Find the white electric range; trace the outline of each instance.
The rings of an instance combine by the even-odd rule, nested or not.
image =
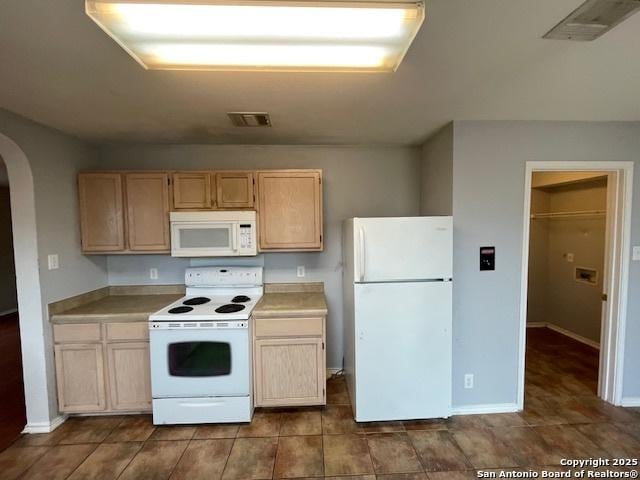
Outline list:
[[[185,274],[186,296],[149,316],[151,377],[154,424],[176,424],[250,422],[253,414],[251,367],[251,312],[263,294],[262,267],[200,267],[187,269]]]

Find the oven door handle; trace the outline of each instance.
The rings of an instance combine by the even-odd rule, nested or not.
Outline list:
[[[224,402],[220,401],[216,401],[218,402],[195,403],[191,402],[181,402],[180,405],[181,406],[193,408],[200,408],[213,407],[217,406],[224,405]]]

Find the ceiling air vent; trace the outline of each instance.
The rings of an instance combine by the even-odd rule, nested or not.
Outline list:
[[[593,41],[635,13],[640,9],[640,0],[588,0],[546,34],[543,38],[560,40]]]
[[[234,125],[238,127],[271,127],[271,122],[269,114],[265,112],[229,112],[228,115]]]

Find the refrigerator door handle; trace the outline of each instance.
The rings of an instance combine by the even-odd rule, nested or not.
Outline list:
[[[360,282],[364,281],[365,273],[365,242],[364,229],[361,227],[359,230],[359,254],[358,258],[359,268],[359,280]]]

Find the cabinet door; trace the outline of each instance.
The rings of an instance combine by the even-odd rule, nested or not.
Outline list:
[[[129,251],[170,251],[169,205],[168,184],[168,173],[135,173],[126,175],[126,191]]]
[[[78,177],[78,184],[82,250],[86,252],[103,252],[122,251],[125,247],[123,199],[122,175],[115,173],[81,173]]]
[[[322,201],[321,172],[316,170],[307,171],[266,171],[258,172],[258,213],[260,237],[259,242],[261,250],[322,250]]]
[[[212,205],[211,186],[210,174],[207,172],[181,172],[173,174],[173,205],[175,209],[210,209]]]
[[[54,346],[59,406],[60,411],[67,413],[93,412],[105,410],[106,405],[103,356],[101,344],[63,344]]]
[[[255,364],[254,375],[256,402],[256,406],[318,405],[325,403],[325,361],[323,340],[319,338],[291,338],[287,339],[259,339],[255,341]]]
[[[253,172],[239,171],[216,172],[216,195],[218,208],[250,208],[254,206],[254,176]]]
[[[151,396],[149,350],[149,342],[140,342],[138,343],[117,343],[107,344],[107,360],[109,379],[109,390],[112,410],[149,410],[151,406]]]

